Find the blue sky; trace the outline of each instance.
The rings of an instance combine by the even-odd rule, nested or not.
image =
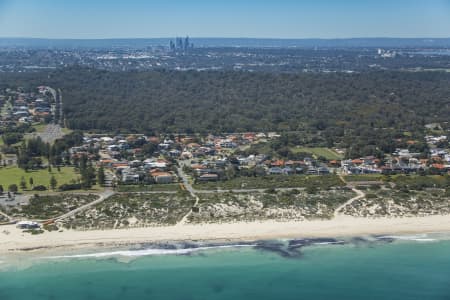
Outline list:
[[[450,0],[313,0],[309,1],[297,0],[107,0],[0,0],[0,37],[85,38],[168,37],[189,35],[193,37],[250,37],[273,38],[336,38],[359,37],[450,37]]]

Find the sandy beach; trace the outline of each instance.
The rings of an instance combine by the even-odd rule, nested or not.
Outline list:
[[[290,221],[284,222],[270,221],[239,223],[191,225],[105,230],[79,231],[67,230],[60,232],[47,232],[43,234],[35,235],[24,233],[13,225],[0,226],[0,253],[11,253],[23,251],[53,249],[74,249],[101,245],[108,246],[149,242],[178,241],[218,241],[259,240],[281,238],[324,237],[336,237],[391,234],[395,235],[421,233],[450,232],[450,216],[436,216],[401,218],[378,218],[372,219],[340,216],[331,220],[301,221]]]

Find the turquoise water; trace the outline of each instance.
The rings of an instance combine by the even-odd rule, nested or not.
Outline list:
[[[189,255],[157,255],[139,257],[128,262],[121,262],[114,258],[41,259],[32,266],[24,269],[7,269],[0,272],[0,299],[155,299],[360,299],[450,299],[450,241],[404,241],[389,243],[354,243],[343,245],[316,246],[301,248],[301,254],[293,258],[287,258],[273,252],[250,248],[228,249],[220,249],[196,252]]]

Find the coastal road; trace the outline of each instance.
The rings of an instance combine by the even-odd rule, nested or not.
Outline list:
[[[98,195],[100,196],[98,199],[87,204],[77,208],[69,212],[53,219],[56,221],[60,221],[67,218],[72,216],[82,211],[102,202],[108,198],[115,194],[115,193],[116,192],[111,189],[107,188],[106,190]]]

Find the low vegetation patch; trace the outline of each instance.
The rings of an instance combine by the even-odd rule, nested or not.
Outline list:
[[[154,225],[162,225],[175,224],[183,218],[191,209],[195,201],[188,193],[181,193],[174,194],[149,194],[127,193],[117,194],[109,198],[105,201],[85,211],[81,212],[70,219],[66,220],[65,228],[88,229],[93,229],[135,227]]]
[[[421,216],[445,214],[450,214],[450,195],[445,190],[439,189],[413,190],[379,189],[371,189],[366,192],[366,197],[356,201],[344,208],[344,213],[349,215],[363,217],[374,217],[393,216],[397,217],[414,216]]]
[[[263,220],[272,219],[281,220],[327,219],[332,217],[335,209],[340,205],[354,196],[354,192],[345,189],[322,191],[312,194],[298,190],[269,193],[244,193],[204,194],[200,195],[199,212],[191,214],[189,221],[193,223],[242,221]]]
[[[45,195],[36,195],[30,198],[28,205],[18,206],[11,208],[7,211],[11,216],[18,218],[22,218],[44,220],[54,218],[95,200],[99,196],[93,195],[62,194],[58,195],[53,195],[49,196]]]
[[[281,175],[272,175],[274,176],[251,177],[238,177],[225,181],[194,184],[195,189],[225,189],[223,190],[232,189],[259,189],[282,188],[314,188],[320,190],[327,190],[334,187],[340,187],[345,185],[339,177],[335,175],[314,176],[298,175],[285,176]]]

